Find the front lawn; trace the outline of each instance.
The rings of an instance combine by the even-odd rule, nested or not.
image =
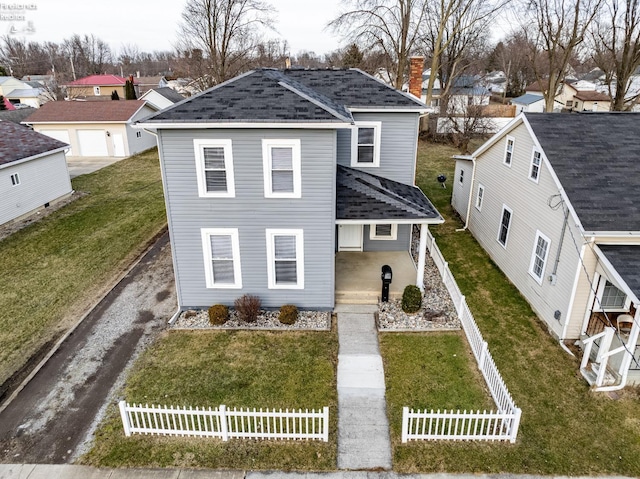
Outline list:
[[[128,438],[124,434],[121,420],[115,404],[110,407],[107,418],[99,428],[93,449],[80,460],[85,464],[108,467],[195,467],[202,468],[327,470],[336,468],[337,397],[335,373],[338,345],[335,333],[323,332],[207,331],[188,332],[169,331],[144,353],[135,365],[124,392],[124,399],[131,403],[214,407],[223,404],[229,407],[318,409],[330,406],[330,442],[262,441],[235,439],[226,442],[212,438],[182,438],[134,435]]]
[[[450,156],[459,152],[446,146],[421,143],[419,149],[417,183],[432,200],[447,222],[431,229],[473,313],[498,367],[516,403],[523,411],[517,443],[415,442],[405,445],[401,444],[394,428],[394,469],[400,472],[499,473],[573,475],[617,474],[640,476],[640,403],[637,389],[629,388],[615,395],[591,392],[578,370],[578,360],[564,352],[543,326],[524,299],[489,258],[469,232],[454,231],[462,225],[449,204],[454,163]],[[435,179],[442,172],[449,178],[446,190]]]
[[[121,274],[166,224],[163,193],[157,151],[154,149],[119,162],[92,174],[77,177],[72,181],[73,189],[88,194],[24,229],[0,241],[0,368],[0,384],[23,365],[30,357],[48,343],[47,347],[84,313],[105,292],[105,288]]]

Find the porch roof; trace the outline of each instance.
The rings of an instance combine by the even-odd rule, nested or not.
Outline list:
[[[605,256],[607,260],[626,284],[636,298],[640,298],[640,245],[604,245],[598,244],[598,247]]]
[[[442,223],[444,220],[430,201],[418,187],[408,185],[338,164],[337,169],[336,220],[386,220],[391,221],[414,220],[418,223]]]

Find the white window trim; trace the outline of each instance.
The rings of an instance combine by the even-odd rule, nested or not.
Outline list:
[[[460,174],[459,175],[458,180],[461,185],[464,183],[464,169],[461,168],[460,170]]]
[[[533,245],[533,247],[529,269],[529,273],[538,284],[542,285],[543,279],[545,276],[545,270],[547,265],[547,261],[551,247],[551,240],[545,235],[538,230],[537,230]],[[542,259],[543,263],[542,269],[540,277],[537,276],[534,271],[534,266],[536,257],[536,253],[538,241],[539,238],[541,238],[547,243],[547,247],[544,258]]]
[[[93,86],[94,96],[100,96],[101,92],[100,86]]]
[[[485,193],[485,189],[484,185],[480,184],[478,186],[478,190],[476,195],[475,208],[480,212],[482,208],[482,204],[484,200]]]
[[[10,175],[11,182],[13,187],[19,186],[21,184],[19,174],[17,172]]]
[[[263,166],[264,186],[264,198],[301,198],[301,144],[300,139],[262,139]],[[271,148],[275,147],[292,148],[293,185],[293,192],[280,192],[274,193],[272,190],[272,165]]]
[[[205,270],[206,287],[212,289],[242,289],[241,260],[239,244],[239,236],[237,228],[202,228],[201,232]],[[231,284],[230,283],[216,284],[214,280],[213,271],[211,246],[209,237],[218,235],[226,235],[231,236],[232,242],[232,248],[234,267],[234,275],[235,283]]]
[[[369,225],[369,233],[370,231],[369,239],[372,240],[397,240],[397,224],[391,222],[391,232],[390,236],[380,236],[376,235],[376,224]],[[390,224],[388,223],[379,223],[382,224]]]
[[[504,203],[503,205],[499,219],[499,225],[497,239],[498,243],[504,248],[505,248],[506,250],[510,234],[513,218],[513,211],[507,206]],[[505,210],[510,213],[509,223],[505,240],[504,245],[500,240],[500,236],[502,225],[502,219],[504,215]]]
[[[351,167],[369,168],[380,167],[380,157],[381,135],[382,122],[359,122],[358,120],[352,130],[351,153]],[[358,162],[358,128],[374,128],[374,146],[373,163],[362,163]]]
[[[513,163],[515,147],[515,138],[507,134],[506,139],[505,148],[503,158],[503,164],[509,167],[511,167],[512,163]],[[510,140],[512,142],[512,146],[510,160],[508,163],[507,160],[508,147]]]
[[[228,139],[193,139],[194,147],[198,188],[199,197],[207,197],[228,198],[235,197],[235,191],[232,148],[232,140]],[[227,192],[208,192],[206,186],[206,178],[204,166],[204,147],[220,148],[221,146],[224,150],[224,158],[227,188]]]
[[[268,276],[268,289],[304,289],[304,237],[302,229],[266,229],[267,262]],[[296,240],[296,266],[297,280],[296,284],[276,284],[275,277],[275,245],[274,236],[295,236]]]
[[[601,275],[596,296],[597,296],[594,306],[594,311],[603,312],[628,312],[631,304],[631,299],[628,294],[627,294],[612,281],[609,281],[606,277]],[[605,287],[607,282],[611,283],[613,285],[625,293],[626,297],[625,302],[622,308],[614,309],[616,308],[602,308],[601,302],[603,297]]]
[[[533,182],[537,184],[539,183],[540,173],[541,175],[542,159],[542,153],[538,150],[535,148],[533,148],[529,172],[529,179]],[[538,165],[537,164],[538,169],[537,176],[534,178],[532,175],[533,172],[535,155],[537,153],[539,153],[539,157],[540,161]]]

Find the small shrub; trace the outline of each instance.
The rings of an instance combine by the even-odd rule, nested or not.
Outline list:
[[[288,304],[281,306],[278,319],[283,324],[288,325],[292,325],[297,321],[298,317],[298,310],[296,306]]]
[[[208,311],[209,319],[211,325],[221,325],[225,323],[229,318],[229,312],[228,307],[220,304],[217,304],[210,307]]]
[[[402,299],[402,310],[407,313],[415,313],[420,309],[422,301],[422,294],[420,290],[417,286],[413,285],[409,285],[404,288]]]
[[[184,317],[187,318],[191,318],[196,316],[197,314],[197,312],[193,310],[188,310],[184,313]]]
[[[238,314],[240,320],[245,322],[252,323],[256,322],[261,306],[261,300],[257,296],[246,294],[241,297],[236,299],[234,303],[234,306]]]

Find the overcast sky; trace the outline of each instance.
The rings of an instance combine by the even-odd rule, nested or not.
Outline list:
[[[177,38],[177,29],[186,0],[111,0],[107,1],[87,0],[0,0],[0,36],[9,33],[28,40],[59,42],[75,33],[82,35],[92,33],[107,42],[117,53],[123,44],[136,44],[141,51],[171,50]],[[269,37],[287,39],[292,53],[307,50],[320,54],[327,53],[340,47],[339,38],[324,29],[327,23],[337,15],[339,0],[269,0],[277,10],[277,32],[270,33]],[[18,9],[6,8],[15,5]]]

